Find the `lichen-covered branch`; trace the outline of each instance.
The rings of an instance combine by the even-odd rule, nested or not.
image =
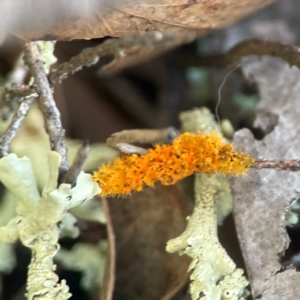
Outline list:
[[[20,103],[19,107],[15,113],[7,129],[4,133],[0,138],[0,158],[8,154],[9,147],[12,141],[21,125],[23,120],[27,114],[32,103],[34,99],[35,98],[29,98]]]
[[[25,44],[25,43],[22,44],[25,57],[30,68],[35,81],[34,80],[34,84],[39,95],[39,102],[45,121],[45,127],[50,139],[50,143],[51,149],[58,152],[62,158],[60,169],[60,176],[63,176],[68,169],[67,152],[65,141],[65,130],[64,130],[61,122],[60,113],[56,106],[53,96],[53,93],[48,80],[42,61],[40,59],[39,49],[37,44],[33,42]]]
[[[181,235],[167,243],[167,251],[171,253],[176,252],[190,256],[193,260],[189,268],[191,272],[190,279],[190,292],[193,300],[203,299],[210,300],[239,300],[246,299],[249,293],[246,288],[248,283],[243,274],[243,270],[237,269],[235,264],[229,256],[218,240],[217,229],[217,224],[221,224],[223,220],[230,212],[232,208],[232,199],[230,186],[228,177],[215,174],[210,177],[204,174],[196,174],[195,183],[195,207],[193,213],[189,218],[187,227]],[[206,108],[203,108],[181,113],[180,117],[183,131],[199,132],[199,131],[207,133],[214,131],[220,132],[220,128],[214,119],[212,114]]]
[[[119,69],[127,65],[131,65],[145,59],[162,53],[167,49],[192,41],[196,37],[196,33],[193,31],[175,34],[157,31],[151,31],[141,35],[137,33],[127,34],[119,38],[108,39],[101,44],[92,48],[87,48],[77,55],[71,58],[70,61],[60,64],[57,68],[52,70],[49,75],[50,84],[56,83],[60,83],[69,75],[73,74],[86,66],[87,67],[94,65],[103,57],[107,57],[112,58],[110,62],[101,67],[101,71],[110,71]],[[17,86],[11,89],[8,89],[6,93],[10,93],[23,96],[39,93],[39,90],[34,86],[25,85],[23,86]],[[31,43],[27,45],[34,44],[35,43]]]
[[[255,160],[246,154],[241,152],[236,152],[231,144],[226,143],[220,136],[215,133],[206,134],[202,133],[193,134],[191,133],[184,133],[175,139],[171,145],[163,145],[157,144],[144,155],[139,156],[135,154],[119,157],[109,164],[99,167],[99,170],[94,172],[93,179],[100,184],[102,191],[102,196],[126,195],[130,193],[134,190],[141,191],[144,186],[154,186],[155,181],[159,181],[164,185],[170,185],[196,172],[210,175],[215,173],[237,175],[243,175]]]
[[[170,42],[174,42],[178,37],[171,34],[164,33],[157,31],[153,31],[145,34],[144,36],[137,33],[126,35],[117,39],[108,39],[98,46],[84,49],[81,53],[71,58],[69,62],[60,64],[57,69],[52,71],[49,76],[51,83],[59,83],[69,75],[81,70],[85,66],[91,66],[97,63],[101,57],[110,56],[114,59],[122,58],[131,55],[135,55],[138,50],[143,47],[154,49],[156,46],[165,45]]]

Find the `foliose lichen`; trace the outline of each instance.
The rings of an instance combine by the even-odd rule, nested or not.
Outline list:
[[[0,161],[0,180],[11,194],[16,202],[16,216],[7,223],[7,225],[0,227],[0,241],[7,243],[12,243],[20,239],[23,245],[31,249],[32,253],[32,257],[28,269],[27,285],[26,286],[28,299],[60,299],[64,300],[70,298],[69,288],[63,279],[60,283],[58,277],[54,272],[56,267],[52,260],[60,247],[58,243],[60,231],[58,224],[61,222],[66,223],[63,218],[69,218],[67,211],[92,197],[100,192],[98,185],[93,182],[90,175],[83,172],[80,173],[74,187],[69,184],[61,184],[57,187],[58,173],[58,169],[61,159],[60,155],[56,152],[50,151],[48,156],[49,168],[49,178],[41,193],[38,190],[30,159],[25,157],[19,158],[14,154],[10,154],[4,157]]]

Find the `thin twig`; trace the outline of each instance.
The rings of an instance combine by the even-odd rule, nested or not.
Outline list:
[[[230,69],[239,62],[242,57],[250,55],[254,55],[261,56],[265,55],[282,58],[285,61],[292,66],[294,65],[300,68],[300,49],[292,45],[277,42],[273,42],[260,40],[248,40],[242,42],[235,46],[226,53],[222,55],[215,55],[199,57],[192,56],[192,55],[181,57],[180,60],[185,66],[201,67],[208,66],[221,67],[225,68]]]
[[[61,122],[60,113],[57,107],[53,97],[53,93],[48,80],[43,64],[39,59],[39,49],[35,42],[29,43],[22,43],[24,53],[31,71],[34,78],[34,85],[39,95],[39,104],[44,117],[45,123],[45,129],[49,136],[51,149],[58,152],[61,156],[62,159],[59,172],[61,178],[67,172],[68,168],[67,153],[67,149],[65,141],[65,130],[64,130]]]
[[[0,89],[0,118],[4,121],[8,120],[11,114],[11,113],[15,112],[20,103],[25,99],[33,97],[38,97],[38,95],[35,88],[31,86],[25,85],[22,85],[18,86],[13,86],[7,87],[7,86],[2,89]]]
[[[22,123],[22,122],[27,114],[32,103],[34,99],[35,98],[29,98],[21,102],[12,119],[8,127],[0,139],[0,158],[7,155],[9,150],[10,145]]]
[[[234,63],[241,59],[243,57],[249,55],[256,55],[261,56],[265,55],[277,57],[281,58],[287,62],[290,66],[294,65],[300,68],[300,49],[292,45],[288,45],[283,43],[273,42],[258,40],[249,40],[241,43],[236,46],[229,51],[226,55],[226,60],[228,64],[233,62]]]
[[[159,129],[142,129],[124,130],[113,134],[108,138],[106,142],[108,146],[113,148],[117,143],[122,143],[143,144],[166,143],[170,143],[180,134],[174,127],[170,126],[170,127]]]
[[[148,153],[149,151],[150,150],[140,147],[127,143],[119,143],[115,145],[113,146],[115,147],[110,147],[113,149],[121,152],[122,153],[132,155],[130,154],[135,154],[144,155]]]
[[[11,114],[13,114],[17,109],[20,103],[25,98],[36,97],[38,96],[36,92],[35,88],[29,85],[25,85],[24,82],[28,74],[28,67],[25,66],[22,55],[20,55],[16,62],[12,71],[5,78],[3,83],[3,87],[0,87],[0,118],[4,121],[8,120]]]
[[[22,85],[18,86],[14,86],[10,88],[5,88],[3,97],[8,97],[9,99],[17,97],[20,98],[38,97],[38,95],[35,87],[34,86],[26,85]]]
[[[69,169],[64,175],[62,178],[61,182],[64,183],[68,183],[74,186],[76,182],[77,178],[79,174],[83,169],[83,166],[87,157],[89,150],[89,142],[87,141],[86,140],[78,150],[73,162]]]
[[[69,75],[74,73],[80,70],[85,66],[91,66],[97,63],[101,57],[109,55],[114,58],[121,58],[126,56],[133,51],[136,52],[140,47],[154,48],[167,42],[175,40],[172,34],[164,34],[158,31],[154,31],[146,34],[142,36],[142,35],[136,33],[129,35],[116,39],[110,39],[105,41],[98,46],[91,48],[87,48],[77,55],[71,58],[70,61],[60,64],[57,69],[53,70],[50,74],[49,78],[51,83],[59,83]]]
[[[148,150],[144,148],[138,147],[132,144],[144,144],[171,143],[175,137],[179,136],[179,132],[173,127],[169,127],[161,129],[146,129],[148,130],[142,129],[126,130],[119,132],[115,133],[108,138],[106,142],[107,146],[113,149],[121,152],[127,154],[138,154],[142,155],[148,153]]]
[[[291,171],[295,172],[300,171],[300,160],[294,159],[296,160],[271,160],[261,159],[257,159],[251,167],[259,170],[262,169],[274,169],[278,171],[282,171],[280,170],[287,171]]]

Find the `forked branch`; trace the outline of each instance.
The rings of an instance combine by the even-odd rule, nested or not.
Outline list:
[[[68,171],[67,150],[65,139],[65,131],[62,125],[61,120],[60,113],[57,107],[54,99],[52,90],[49,83],[44,67],[43,63],[40,59],[40,55],[38,45],[34,42],[29,43],[22,43],[24,54],[31,71],[34,78],[34,85],[39,96],[39,104],[44,117],[45,123],[45,129],[49,136],[50,142],[51,150],[56,151],[59,153],[62,159],[60,166],[60,177],[64,175]]]

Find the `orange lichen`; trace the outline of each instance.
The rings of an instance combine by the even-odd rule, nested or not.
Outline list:
[[[184,133],[176,138],[171,145],[162,145],[158,144],[145,155],[123,155],[107,165],[101,166],[98,171],[93,173],[93,180],[99,183],[102,190],[101,196],[127,195],[133,191],[141,191],[144,186],[153,186],[156,181],[160,181],[162,184],[167,185],[173,184],[187,176],[197,172],[203,173],[209,175],[216,173],[220,173],[234,175],[244,174],[249,167],[253,164],[254,159],[241,152],[235,152],[232,145],[224,142],[218,134],[214,133],[208,134],[200,133],[196,134],[188,133]]]

